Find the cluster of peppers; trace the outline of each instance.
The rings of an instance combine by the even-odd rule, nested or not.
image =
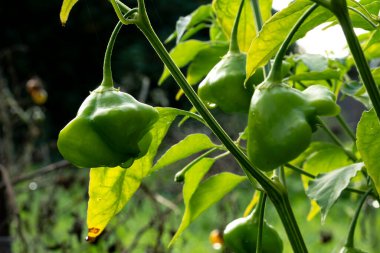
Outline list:
[[[247,153],[249,158],[257,168],[263,171],[271,171],[295,158],[307,148],[311,141],[312,132],[316,130],[318,122],[318,116],[335,115],[339,113],[339,106],[335,104],[336,97],[327,87],[320,85],[313,85],[302,91],[293,88],[282,82],[282,65],[275,63],[268,77],[264,80],[263,69],[258,69],[254,75],[245,83],[246,78],[245,67],[247,54],[240,52],[237,40],[237,30],[240,16],[243,6],[243,0],[239,8],[232,32],[230,48],[228,52],[199,85],[198,92],[200,98],[211,108],[216,107],[227,113],[243,112],[248,114],[248,128]],[[151,143],[150,130],[159,117],[156,109],[148,105],[139,102],[130,95],[114,88],[112,78],[110,59],[115,39],[122,25],[119,22],[111,36],[106,52],[104,63],[104,74],[102,84],[86,98],[80,107],[76,117],[61,130],[58,140],[58,149],[65,158],[78,167],[111,167],[120,166],[126,168],[130,167],[135,160],[145,155]],[[250,216],[233,221],[226,228],[224,232],[224,240],[226,245],[237,253],[254,252],[258,228],[256,216],[254,212]],[[265,222],[263,228],[262,252],[282,252],[282,241],[275,230]]]

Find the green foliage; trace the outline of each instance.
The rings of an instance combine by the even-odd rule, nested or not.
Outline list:
[[[120,168],[92,168],[90,174],[88,215],[89,239],[97,238],[114,216],[123,209],[148,175],[154,177],[159,173],[172,173],[162,168],[194,155],[194,157],[180,173],[184,181],[183,190],[184,212],[181,223],[175,235],[167,240],[171,246],[198,217],[248,178],[254,189],[265,191],[276,210],[294,252],[307,252],[307,247],[289,201],[288,193],[292,193],[286,183],[290,176],[283,173],[282,166],[286,166],[303,175],[302,179],[307,196],[314,205],[311,213],[315,215],[318,210],[315,203],[321,208],[322,223],[326,220],[333,205],[342,200],[343,192],[350,184],[366,190],[375,189],[379,192],[378,143],[380,127],[376,111],[380,113],[379,68],[370,69],[366,61],[370,59],[377,59],[380,42],[377,26],[380,1],[349,2],[350,16],[345,0],[295,0],[286,8],[271,16],[272,1],[258,1],[264,23],[263,28],[256,27],[260,20],[259,13],[249,1],[214,0],[211,4],[204,4],[186,16],[180,17],[173,32],[166,41],[177,40],[173,49],[168,53],[151,27],[143,0],[139,0],[136,12],[129,16],[128,23],[136,25],[147,38],[166,66],[158,82],[162,84],[172,73],[180,88],[177,99],[184,93],[192,104],[191,113],[169,108],[159,108],[159,118],[150,131],[152,141],[147,152],[141,152],[127,170]],[[353,56],[342,60],[307,54],[296,54],[287,58],[287,71],[282,67],[285,53],[291,43],[299,39],[316,26],[337,20],[344,31]],[[340,111],[335,98],[342,94],[341,99],[352,97],[367,107],[376,109],[364,113],[357,129],[357,142],[349,126],[338,116],[340,127],[352,138],[344,144],[319,116],[337,116]],[[179,115],[196,119],[211,131],[222,144],[216,146],[206,134],[190,134],[168,149],[153,166],[158,148],[173,121]],[[245,136],[232,140],[222,127],[225,122],[218,122],[203,103],[216,105],[224,112],[231,113],[242,112],[248,119]],[[127,146],[136,138],[141,139],[138,134],[121,139],[119,134],[128,130],[127,125],[142,129],[141,122],[119,121],[117,126],[103,122],[112,136]],[[226,156],[235,157],[238,166],[247,174],[242,176],[229,172],[223,166],[220,173],[211,172],[211,167]],[[257,78],[254,91],[249,79],[262,71],[267,74],[271,59],[277,54],[267,79]],[[65,23],[75,1],[63,1],[61,18]],[[132,9],[120,2],[112,1],[115,11],[125,13]],[[352,25],[369,31],[357,41]],[[351,77],[349,71],[355,64],[361,76],[360,82]],[[333,143],[319,141],[320,128]],[[223,83],[215,89],[203,90],[206,85],[217,83]],[[235,53],[243,57],[237,62],[227,58]],[[200,82],[198,96],[191,86]],[[241,17],[236,14],[240,3],[242,7]],[[379,196],[374,192],[371,196],[379,202]],[[187,70],[185,79],[179,68]],[[299,16],[306,17],[304,13],[311,14],[305,21]],[[322,5],[314,10],[314,2]],[[90,115],[90,122],[97,120]],[[359,171],[364,177],[356,177]],[[353,190],[357,195],[363,191]],[[118,146],[117,140],[111,146]],[[239,48],[248,55],[239,52]],[[219,155],[220,150],[227,151]],[[274,169],[274,175],[268,174]],[[312,142],[314,137],[319,142]],[[209,32],[204,36],[206,28]],[[112,165],[120,165],[119,161]],[[234,76],[239,71],[239,77]]]
[[[379,137],[380,131],[380,127],[379,120],[374,111],[372,110],[368,112],[364,112],[360,121],[358,125],[357,134],[357,143],[358,149],[361,155],[367,170],[367,172],[371,177],[374,183],[374,185],[378,193],[380,193],[380,172],[379,165],[377,157],[380,147]]]
[[[316,201],[321,208],[321,217],[323,223],[330,209],[340,196],[342,192],[349,184],[351,179],[356,176],[357,172],[361,170],[363,166],[363,163],[357,163],[338,169],[332,171],[327,173],[318,174],[316,178],[309,182],[309,186],[306,192],[309,198],[316,200]]]

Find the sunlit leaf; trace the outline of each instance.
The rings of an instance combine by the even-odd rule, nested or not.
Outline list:
[[[357,146],[366,167],[368,173],[372,178],[376,188],[377,192],[380,193],[380,164],[378,159],[380,151],[380,125],[379,120],[373,108],[368,112],[363,112],[362,116],[358,124],[357,131]]]
[[[150,132],[152,135],[152,141],[147,154],[143,157],[135,161],[131,167],[127,169],[119,167],[111,168],[107,167],[97,168],[90,169],[89,196],[87,215],[88,236],[90,240],[100,235],[109,222],[116,214],[122,210],[139,187],[143,178],[148,175],[152,166],[153,159],[161,142],[176,115],[175,111],[162,108],[158,108],[160,115],[160,119],[155,124],[153,128]]]
[[[349,185],[350,181],[364,165],[363,163],[357,163],[338,169],[334,170],[330,172],[318,175],[315,179],[310,181],[308,189],[305,191],[308,197],[315,200],[321,208],[321,216],[322,222],[324,222],[330,209],[340,196],[343,190]]]
[[[247,66],[246,70],[247,74],[247,78],[254,74],[257,68],[266,64],[276,52],[294,25],[305,11],[309,9],[314,2],[307,0],[296,0],[290,4],[290,5],[274,15],[266,22],[258,36],[253,40],[248,52],[247,61]],[[303,24],[295,35],[294,40],[301,38],[310,30],[328,20],[333,14],[322,7],[318,7],[308,18]]]
[[[193,168],[185,175],[185,183],[183,191],[185,207],[185,212],[180,225],[176,233],[173,237],[169,245],[172,245],[189,225],[202,213],[222,198],[240,183],[247,179],[245,177],[226,172],[215,175],[209,178],[199,185],[201,178],[208,170],[213,162],[211,158],[206,158],[202,169],[200,163],[196,164],[197,168]]]
[[[61,7],[60,14],[60,20],[63,26],[65,25],[68,19],[70,13],[73,7],[78,1],[79,0],[63,0],[63,3]]]
[[[190,40],[183,42],[176,45],[170,52],[170,56],[171,56],[173,60],[179,68],[183,67],[190,63],[199,52],[200,51],[210,46],[207,42],[205,42],[197,40]],[[159,84],[162,84],[170,74],[169,70],[165,67],[163,72],[159,80]]]
[[[232,29],[237,13],[241,0],[213,0],[212,5],[214,12],[216,13],[217,19],[223,30],[228,39],[230,38]],[[239,23],[238,32],[238,40],[240,51],[247,52],[250,44],[252,40],[256,35],[256,30],[254,22],[253,11],[250,1],[245,1],[243,9],[241,15]]]
[[[163,155],[161,157],[157,162],[152,169],[153,172],[160,169],[173,163],[190,156],[201,151],[215,147],[215,144],[211,141],[207,135],[203,134],[193,134],[186,136],[186,138],[174,145]]]

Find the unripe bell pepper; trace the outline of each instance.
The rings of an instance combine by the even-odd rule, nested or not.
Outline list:
[[[201,99],[211,108],[218,107],[223,111],[227,113],[238,112],[247,112],[249,108],[250,102],[253,92],[253,85],[261,83],[263,80],[263,74],[261,69],[251,77],[246,86],[247,88],[244,87],[244,83],[246,76],[245,66],[246,64],[246,54],[242,53],[233,53],[229,52],[217,63],[202,82],[199,84],[198,93]]]
[[[340,111],[339,107],[335,102],[335,96],[328,88],[320,85],[310,87],[301,92],[284,84],[264,83],[257,87],[252,98],[250,108],[248,122],[248,133],[247,150],[249,159],[260,169],[264,171],[269,171],[294,159],[308,147],[311,141],[312,133],[316,128],[317,121],[317,116],[324,115],[336,115]]]
[[[246,217],[236,219],[227,225],[224,231],[224,243],[227,248],[231,250],[235,253],[249,253],[256,252],[257,239],[258,229],[258,219],[254,217],[255,213],[253,213]],[[263,227],[262,242],[262,253],[281,253],[283,250],[283,244],[281,239],[275,229],[264,221]]]
[[[92,91],[90,95],[85,99],[78,111],[77,116],[62,129],[59,135],[58,142],[58,148],[64,158],[79,167],[114,167],[119,165],[124,167],[128,167],[133,163],[134,159],[141,157],[147,152],[150,144],[150,136],[149,131],[158,118],[158,114],[157,110],[150,106],[139,102],[130,95],[113,88],[107,88],[100,86],[96,90]]]

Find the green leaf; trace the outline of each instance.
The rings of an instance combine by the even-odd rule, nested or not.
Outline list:
[[[320,174],[321,173],[325,173],[349,165],[351,162],[347,156],[341,148],[335,145],[325,143],[325,145],[320,145],[317,150],[317,151],[310,153],[304,164],[303,169],[314,175]],[[302,179],[306,190],[308,183],[311,180],[305,176],[303,176]]]
[[[378,68],[371,69],[371,72],[375,80],[376,84],[376,85],[380,85],[380,67],[376,67]]]
[[[380,125],[379,120],[374,110],[372,109],[367,112],[363,112],[362,116],[358,124],[357,131],[357,148],[360,153],[366,167],[368,175],[372,178],[376,188],[377,192],[380,193],[380,165],[379,161],[380,145]]]
[[[303,55],[298,55],[294,57],[294,59],[295,61],[304,63],[308,68],[309,71],[312,71],[321,72],[327,69],[328,67],[328,59],[325,57],[321,55],[315,54],[301,54]]]
[[[78,1],[79,0],[63,0],[63,3],[61,7],[60,14],[60,20],[62,25],[65,26],[66,23],[68,19],[70,13],[73,7]]]
[[[296,0],[287,7],[273,15],[264,25],[258,36],[254,38],[248,52],[247,59],[247,66],[246,68],[247,78],[254,74],[257,68],[266,64],[277,51],[294,25],[305,11],[314,3],[308,0]],[[328,20],[333,14],[322,7],[318,7],[308,18],[303,24],[295,35],[294,40],[301,38],[310,30]]]
[[[135,161],[131,167],[126,170],[120,167],[108,168],[110,167],[94,168],[90,169],[89,197],[87,214],[88,236],[90,239],[99,236],[109,222],[116,214],[122,210],[139,187],[143,178],[148,175],[152,166],[153,159],[161,142],[172,122],[177,115],[174,110],[168,110],[164,108],[157,108],[160,114],[160,118],[155,124],[150,132],[152,135],[152,141],[147,154],[143,157]]]
[[[190,156],[201,151],[212,148],[216,146],[209,138],[206,134],[193,134],[186,136],[186,138],[174,145],[163,155],[161,157],[152,168],[152,171],[156,171],[162,168],[180,160]]]
[[[327,80],[334,79],[339,80],[341,75],[340,71],[335,70],[331,69],[326,69],[326,70],[319,72],[315,71],[299,73],[300,74],[291,75],[289,78],[289,80],[295,81],[312,80]]]
[[[272,8],[273,0],[259,0],[260,10],[263,22],[266,22],[272,15]]]
[[[202,50],[210,46],[208,43],[196,40],[189,40],[178,44],[170,51],[170,55],[174,61],[176,65],[180,68],[185,66],[194,59],[195,56]],[[170,74],[169,70],[165,67],[163,72],[159,80],[159,84],[162,84]]]
[[[372,106],[370,99],[367,92],[365,88],[361,82],[353,81],[349,82],[344,82],[342,87],[341,90],[342,94],[347,95],[362,103],[367,109],[371,108]]]
[[[338,169],[337,169],[328,173],[320,174],[313,180],[309,181],[309,186],[306,192],[307,196],[311,199],[315,200],[321,208],[321,218],[323,224],[330,209],[334,204],[340,196],[343,190],[349,185],[351,178],[355,177],[358,171],[363,167],[364,163],[357,163]]]
[[[189,15],[184,17],[180,17],[177,22],[176,27],[177,39],[177,43],[180,43],[179,42],[187,30],[205,21],[211,20],[212,16],[212,11],[211,4],[206,4],[208,5],[202,5],[199,7]]]
[[[190,85],[196,84],[202,80],[208,73],[221,59],[228,51],[228,44],[224,43],[213,43],[209,48],[205,48],[196,55],[192,62],[189,66],[187,73],[187,79]]]
[[[351,11],[350,13],[350,17],[354,27],[357,28],[361,28],[370,31],[376,29],[371,25],[364,19],[358,14],[355,12]],[[360,1],[360,2],[367,11],[375,16],[377,16],[379,12],[380,8],[380,1],[371,0],[369,1],[362,1],[364,0]],[[357,9],[363,13],[362,9],[357,7],[356,6],[353,2],[353,1],[348,5],[353,6]]]
[[[217,16],[217,20],[222,28],[227,38],[230,38],[232,29],[237,13],[241,0],[213,0],[212,5],[213,9]],[[245,1],[243,9],[241,15],[239,23],[238,32],[238,40],[240,51],[247,52],[249,47],[252,40],[256,35],[256,30],[254,22],[253,11],[250,1]]]
[[[183,191],[185,207],[185,212],[180,225],[176,233],[169,244],[169,246],[173,244],[188,226],[202,213],[225,196],[229,192],[246,179],[246,177],[226,172],[215,175],[209,178],[199,186],[200,172],[203,176],[208,169],[207,166],[211,166],[213,161],[211,161],[208,157],[203,168],[194,168],[187,173],[185,177],[185,183]]]

